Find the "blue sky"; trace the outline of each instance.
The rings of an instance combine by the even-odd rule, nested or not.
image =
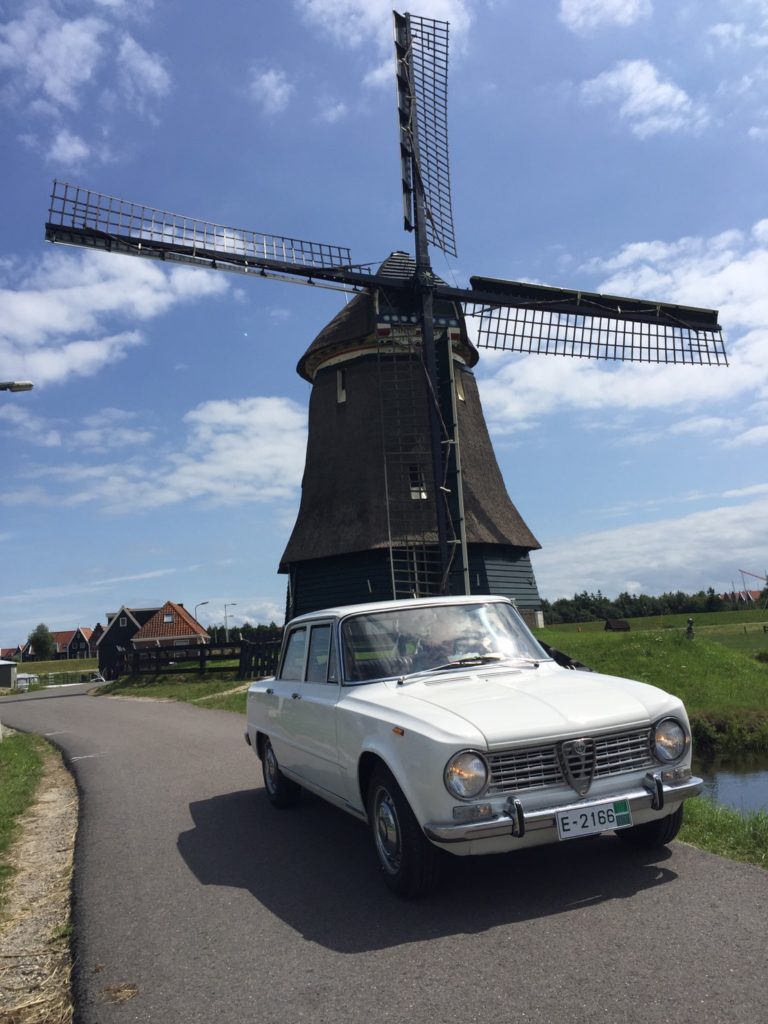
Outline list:
[[[0,0],[0,111],[4,154],[0,254],[0,379],[33,379],[34,392],[0,395],[0,643],[16,644],[41,620],[56,630],[103,621],[108,610],[181,600],[205,622],[240,621],[281,620],[286,580],[275,572],[296,513],[304,454],[308,385],[295,374],[297,358],[343,302],[338,293],[53,246],[42,239],[52,178],[226,225],[348,246],[355,262],[374,262],[412,243],[402,230],[390,4],[376,0],[285,0],[281,3],[122,0]],[[768,0],[423,0],[412,12],[451,21],[450,146],[458,258],[432,253],[436,272],[461,284],[480,274],[720,308],[731,367],[652,367],[482,353],[478,371],[485,410],[509,493],[543,546],[533,561],[541,593],[551,599],[581,590],[657,592],[740,586],[739,568],[764,574],[768,560],[768,212],[765,191],[768,144]]]

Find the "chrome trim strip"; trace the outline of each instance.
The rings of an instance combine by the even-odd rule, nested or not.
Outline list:
[[[627,800],[632,811],[653,808],[656,794],[642,787],[625,792],[615,793],[591,800],[587,800],[524,812],[520,821],[520,802],[509,798],[504,812],[491,820],[445,824],[427,823],[422,827],[427,839],[441,843],[456,843],[502,836],[521,836],[525,833],[555,827],[555,815],[561,811],[588,808],[603,804],[608,801]],[[703,790],[703,780],[696,777],[677,785],[664,785],[658,772],[653,777],[667,801],[674,803],[697,795]]]

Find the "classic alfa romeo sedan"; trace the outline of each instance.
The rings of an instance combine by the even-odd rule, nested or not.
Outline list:
[[[399,895],[415,897],[435,886],[443,850],[458,855],[499,853],[613,831],[629,844],[658,847],[671,841],[681,828],[684,800],[699,793],[703,783],[691,774],[691,729],[682,701],[655,687],[636,681],[562,667],[544,651],[507,598],[475,596],[409,600],[334,608],[295,618],[286,627],[277,676],[252,683],[248,690],[246,740],[261,760],[267,797],[277,809],[296,805],[304,788],[368,823],[384,881]]]

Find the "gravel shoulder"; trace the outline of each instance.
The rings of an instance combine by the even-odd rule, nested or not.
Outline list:
[[[70,993],[71,956],[69,939],[71,882],[74,846],[78,816],[78,797],[75,784],[58,751],[50,746],[45,753],[44,772],[36,801],[22,819],[19,837],[11,848],[10,861],[17,870],[9,884],[7,907],[0,921],[0,1019],[6,1024],[70,1024],[73,1012]]]

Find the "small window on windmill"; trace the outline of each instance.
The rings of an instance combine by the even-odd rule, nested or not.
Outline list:
[[[346,369],[338,369],[336,377],[337,379],[337,403],[340,404],[346,402]]]
[[[465,394],[464,392],[462,372],[457,366],[455,376],[455,386],[457,398],[461,401],[465,401]]]
[[[418,464],[409,466],[409,473],[410,495],[413,500],[423,500],[427,499],[426,484],[422,465]]]

